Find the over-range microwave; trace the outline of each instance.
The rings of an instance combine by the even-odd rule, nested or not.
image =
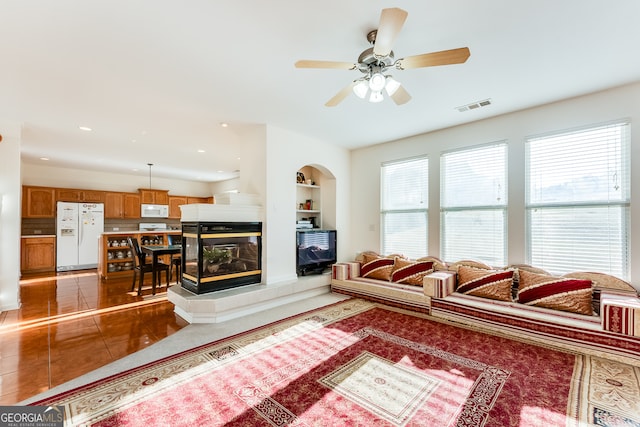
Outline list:
[[[141,204],[141,218],[167,218],[169,215],[169,206],[167,205],[145,204]]]

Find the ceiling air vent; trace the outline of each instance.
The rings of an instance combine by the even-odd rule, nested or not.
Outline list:
[[[490,105],[491,105],[491,99],[487,99],[485,100],[479,101],[462,106],[456,107],[456,108],[459,112],[463,112],[476,109]]]

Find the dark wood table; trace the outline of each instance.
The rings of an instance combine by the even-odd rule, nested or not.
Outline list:
[[[151,255],[152,259],[152,278],[155,290],[155,285],[157,278],[157,273],[158,257],[165,255],[172,255],[181,253],[182,245],[142,245],[141,250],[145,253]]]

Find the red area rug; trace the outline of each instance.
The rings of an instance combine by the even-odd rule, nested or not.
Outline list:
[[[247,426],[554,426],[578,425],[578,417],[593,417],[593,410],[581,395],[589,391],[574,374],[574,367],[579,366],[579,375],[585,376],[583,357],[439,323],[355,299],[317,310],[252,331],[200,347],[36,403],[40,405],[65,405],[66,425],[124,426],[128,425]],[[605,409],[604,414],[615,422],[635,422]],[[631,368],[632,376],[639,372]]]

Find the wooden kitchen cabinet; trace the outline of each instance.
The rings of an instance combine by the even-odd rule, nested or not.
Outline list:
[[[105,192],[105,219],[119,219],[123,218],[132,219],[140,219],[140,195],[133,193],[111,192]]]
[[[22,203],[22,218],[55,218],[56,208],[55,189],[48,187],[23,186]]]
[[[213,197],[187,197],[187,204],[192,204],[213,203]]]
[[[181,212],[180,205],[184,205],[188,203],[188,197],[182,196],[169,196],[169,217],[167,218],[174,219],[181,219]]]
[[[105,204],[104,209],[105,215],[105,219],[112,219],[123,218],[124,212],[124,193],[116,192],[105,192]]]
[[[56,188],[55,192],[56,196],[55,197],[56,201],[71,202],[80,202],[82,199],[82,190],[71,189],[61,188]]]
[[[79,202],[102,203],[105,201],[105,191],[88,190],[72,189],[60,188],[56,188],[56,201],[75,202]]]
[[[84,202],[100,203],[104,203],[105,193],[104,191],[88,190],[82,190],[82,197],[81,201]]]
[[[141,218],[141,198],[139,194],[131,193],[124,193],[124,198],[123,202],[124,204],[124,208],[123,217],[130,219],[137,219]]]
[[[190,204],[213,203],[213,197],[201,197],[179,196],[169,196],[169,219],[181,219],[181,214],[180,205]]]
[[[139,189],[140,198],[142,204],[156,204],[165,205],[169,204],[168,190],[159,190],[143,189]]]
[[[49,236],[45,237],[23,237],[21,240],[21,273],[30,273],[50,271],[55,271],[56,267],[56,240],[55,236]]]

